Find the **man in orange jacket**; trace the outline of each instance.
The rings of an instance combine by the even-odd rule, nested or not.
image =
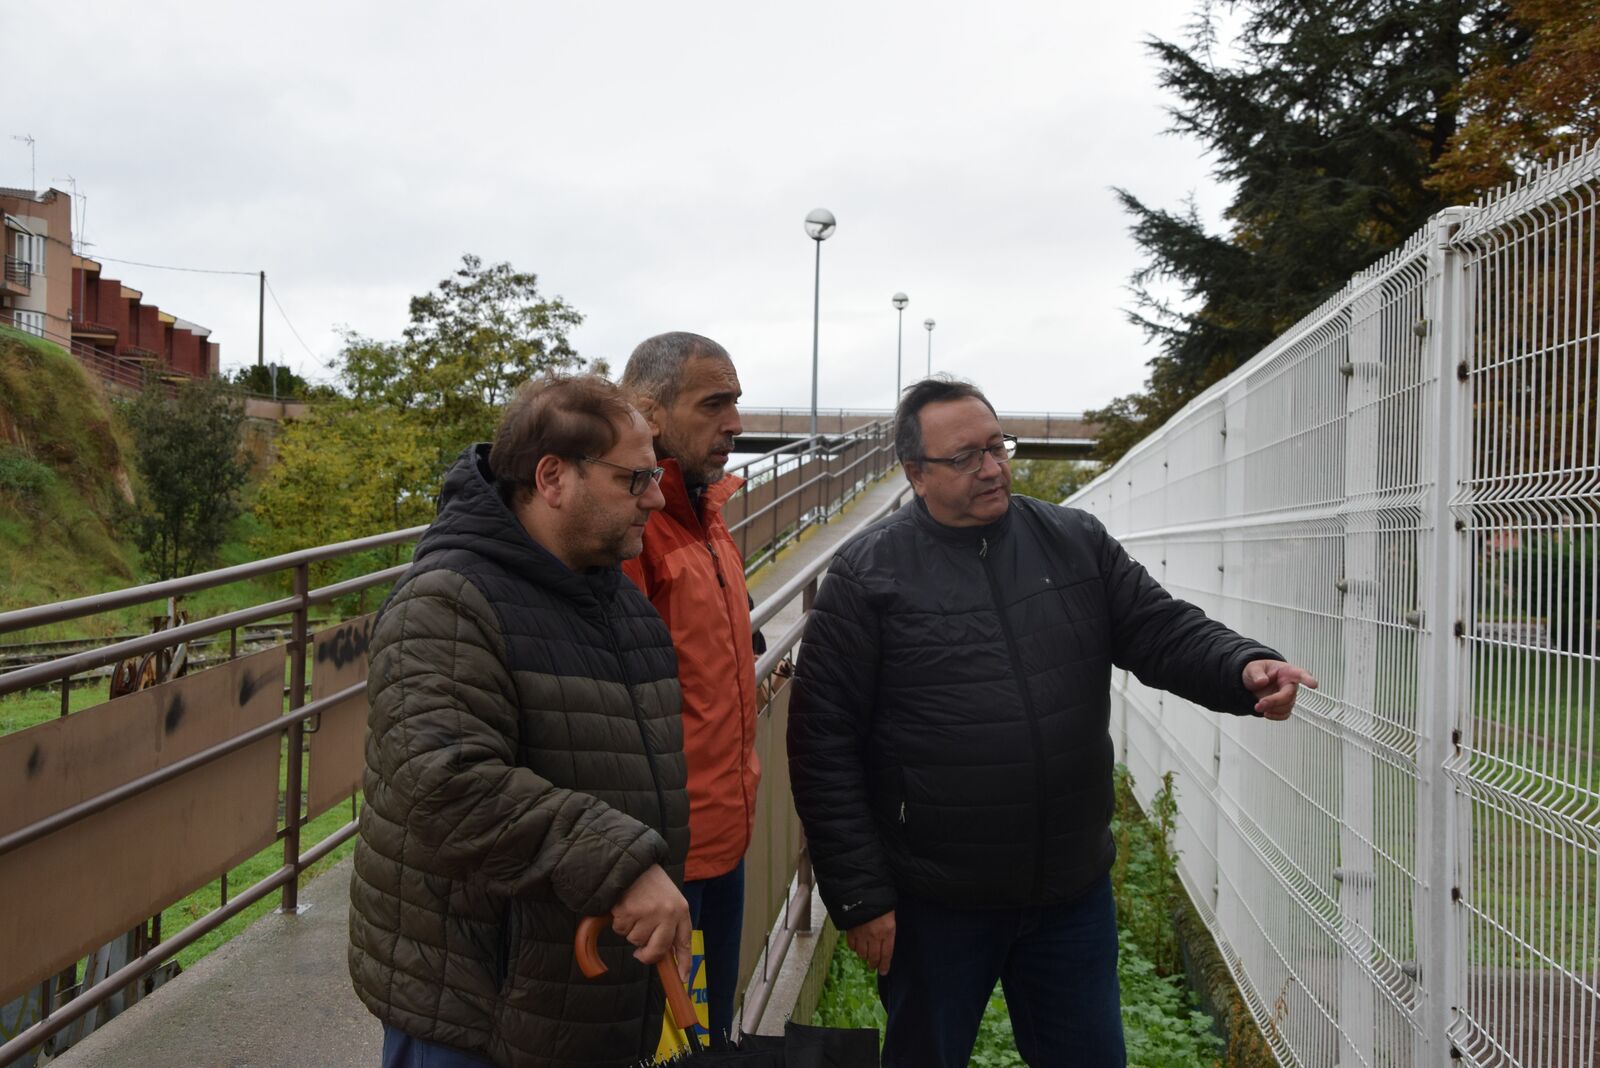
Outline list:
[[[646,524],[643,552],[622,568],[648,597],[670,628],[678,661],[690,809],[690,845],[684,887],[696,928],[703,932],[711,1035],[714,1043],[724,1042],[732,1029],[743,913],[744,855],[750,843],[760,769],[754,748],[756,723],[755,655],[759,638],[752,635],[743,560],[722,515],[722,506],[745,481],[724,471],[741,426],[736,404],[742,392],[732,360],[721,344],[700,335],[678,331],[648,338],[633,351],[621,380],[653,432],[656,454],[665,473],[660,483],[667,505]]]

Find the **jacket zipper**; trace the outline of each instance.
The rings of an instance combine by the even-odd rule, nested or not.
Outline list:
[[[720,568],[720,560],[716,552],[713,543],[708,537],[704,543],[710,554],[713,565],[714,572],[718,581],[719,587],[726,588],[726,583]]]
[[[665,841],[668,835],[665,812],[665,802],[657,768],[636,697],[615,635],[609,610],[602,610],[608,642],[617,661],[619,673],[629,696],[630,704],[641,741],[642,750],[649,768],[657,800],[658,810],[658,829]]]
[[[981,543],[979,554],[1002,630],[1013,671],[1027,717],[1034,750],[1037,804],[1035,874],[1032,900],[1039,899],[1045,861],[1046,837],[1046,778],[1041,731],[1022,668],[1013,632],[1006,614],[998,583],[987,555],[988,545],[985,537]]]

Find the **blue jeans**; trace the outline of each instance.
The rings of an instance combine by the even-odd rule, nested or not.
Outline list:
[[[738,977],[744,901],[744,862],[742,858],[731,872],[708,879],[686,882],[683,889],[695,928],[702,932],[707,986],[709,1033],[714,1047],[720,1047],[731,1036],[733,1028],[733,1007]]]
[[[489,1060],[451,1047],[421,1039],[384,1023],[383,1029],[384,1035],[381,1068],[494,1068]]]
[[[890,972],[877,981],[888,1018],[882,1061],[884,1068],[966,1068],[984,1010],[998,979],[1003,987],[1019,1053],[1030,1067],[1123,1068],[1126,1062],[1117,974],[1118,932],[1110,881],[1108,876],[1078,898],[1057,906],[1016,909],[958,909],[915,898],[900,897],[896,910],[896,932]]]

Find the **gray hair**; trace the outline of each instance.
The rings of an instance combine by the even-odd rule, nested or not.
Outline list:
[[[920,422],[920,412],[927,404],[970,398],[978,399],[995,415],[993,406],[981,390],[971,382],[941,373],[914,383],[905,389],[895,412],[894,427],[894,443],[897,456],[902,464],[917,461],[923,454],[924,447]]]
[[[694,333],[678,331],[656,335],[640,343],[631,354],[619,383],[626,389],[664,406],[671,405],[676,399],[682,384],[684,366],[690,358],[701,356],[732,360],[725,348],[711,339]]]

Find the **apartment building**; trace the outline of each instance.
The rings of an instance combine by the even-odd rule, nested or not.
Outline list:
[[[3,216],[4,242],[4,269],[0,281],[0,320],[43,337],[48,332],[61,337],[69,336],[70,325],[72,248],[71,233],[71,197],[54,188],[41,193],[0,187],[0,212]]]
[[[70,349],[92,371],[108,382],[137,389],[149,371],[164,376],[199,376],[219,373],[221,352],[208,329],[145,302],[144,293],[105,275],[100,262],[73,253],[71,195],[56,189],[38,192],[0,187],[0,205],[4,229],[4,271],[0,286],[0,322],[44,337]]]

